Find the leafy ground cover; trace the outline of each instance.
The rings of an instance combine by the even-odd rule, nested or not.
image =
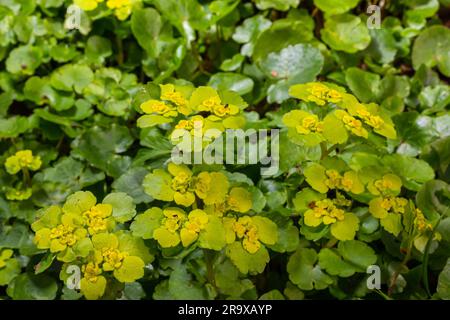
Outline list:
[[[0,13],[0,298],[10,299],[450,299],[450,114],[450,37],[448,0],[308,0],[212,0],[1,0]],[[174,146],[188,151],[192,141],[180,145],[181,138],[201,138],[201,148],[208,149],[228,130],[279,130],[279,134],[270,136],[270,143],[278,142],[276,171],[265,175],[263,163],[181,164],[172,160]],[[247,140],[242,149],[252,148]]]

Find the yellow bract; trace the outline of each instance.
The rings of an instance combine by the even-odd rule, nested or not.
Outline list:
[[[327,225],[340,221],[344,220],[344,210],[337,208],[334,204],[332,200],[328,199],[323,199],[325,200],[316,201],[313,209],[306,211],[304,216],[305,220],[305,224],[309,226],[315,227],[323,223]]]
[[[112,213],[112,206],[109,204],[98,204],[83,213],[83,217],[85,218],[85,222],[89,232],[92,235],[97,233],[104,232],[108,230],[108,223],[107,219]]]
[[[349,114],[346,111],[342,110],[337,110],[335,113],[336,117],[341,120],[344,124],[346,129],[356,135],[364,138],[368,138],[368,132],[363,126],[362,122]]]
[[[19,200],[19,201],[28,199],[31,197],[32,193],[32,189],[31,188],[21,189],[11,188],[7,190],[5,195],[8,200]]]
[[[0,254],[0,269],[6,266],[6,261],[10,259],[13,255],[13,250],[9,249],[3,249]]]
[[[7,172],[11,174],[16,174],[22,169],[29,169],[33,171],[37,170],[42,166],[42,162],[39,156],[33,156],[32,151],[30,150],[23,150],[15,152],[15,154],[7,158],[5,162],[5,167]]]
[[[245,250],[252,254],[258,251],[261,246],[261,244],[259,240],[259,236],[257,227],[252,221],[251,217],[246,216],[239,218],[235,223],[234,221],[233,229],[236,234],[238,238],[242,239],[242,244]]]
[[[325,105],[327,102],[334,103],[339,103],[342,99],[342,94],[338,91],[329,87],[323,83],[315,82],[295,85],[290,87],[289,92],[290,95],[299,99],[309,102],[313,102],[321,106]]]
[[[106,0],[106,7],[114,10],[114,13],[119,20],[125,20],[131,13],[133,4],[141,0]],[[75,4],[85,11],[91,11],[97,8],[99,3],[103,3],[105,0],[74,0]]]
[[[197,240],[199,232],[205,228],[209,220],[207,214],[202,210],[197,209],[190,212],[188,216],[188,220],[185,222],[183,227],[180,232],[180,237],[183,245],[185,248]]]

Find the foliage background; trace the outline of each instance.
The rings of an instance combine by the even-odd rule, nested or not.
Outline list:
[[[139,113],[140,95],[148,88],[147,83],[160,84],[183,78],[198,86],[205,85],[237,91],[249,105],[246,116],[253,128],[279,127],[282,115],[297,103],[288,96],[289,85],[317,80],[333,82],[346,88],[362,102],[377,102],[393,118],[398,134],[398,139],[388,140],[387,153],[400,155],[393,167],[409,186],[403,196],[416,201],[418,206],[441,216],[439,231],[442,236],[439,249],[431,254],[418,254],[402,273],[394,297],[405,299],[449,298],[450,274],[449,254],[450,222],[447,210],[449,202],[450,117],[448,113],[450,102],[450,36],[448,16],[450,11],[449,0],[343,1],[256,0],[252,1],[226,0],[207,1],[187,0],[145,0],[137,3],[129,17],[121,21],[105,6],[82,14],[80,29],[66,30],[64,24],[71,0],[0,0],[0,163],[18,150],[29,149],[42,158],[43,166],[32,178],[33,196],[26,201],[11,201],[0,195],[0,248],[12,248],[21,271],[0,288],[0,297],[7,299],[71,299],[80,297],[65,288],[59,278],[60,265],[56,262],[42,273],[35,265],[45,263],[45,253],[34,245],[30,224],[35,221],[38,209],[63,202],[72,192],[89,189],[100,199],[112,191],[124,192],[133,197],[137,212],[143,212],[153,200],[142,190],[141,181],[151,169],[163,167],[172,147],[159,130],[140,130],[135,126]],[[288,245],[285,253],[271,252],[271,261],[262,274],[251,276],[239,275],[228,263],[222,264],[222,274],[234,280],[241,279],[241,298],[383,298],[385,294],[364,290],[365,273],[337,281],[323,290],[302,290],[293,283],[287,269],[287,260],[305,240],[296,228],[285,240]],[[205,270],[205,261],[194,254],[183,260],[159,260],[141,281],[120,287],[117,296],[129,299],[152,298],[224,298],[201,289],[206,280],[195,270]],[[281,175],[273,179],[260,179],[257,168],[234,167],[227,170],[246,174],[261,191],[261,205],[274,221],[282,220],[295,212],[294,197],[304,177],[295,170],[302,167],[305,157],[300,149],[285,139],[281,146]],[[367,239],[382,265],[384,287],[403,259],[397,240],[384,232],[371,239]],[[381,5],[382,24],[380,29],[366,29],[367,6],[371,4]],[[1,186],[4,193],[16,181],[1,166],[0,173]],[[156,285],[167,279],[171,279],[164,287]]]

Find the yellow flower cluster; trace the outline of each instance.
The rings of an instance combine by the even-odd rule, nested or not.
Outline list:
[[[19,189],[13,188],[11,188],[7,190],[5,195],[8,200],[16,200],[20,201],[25,200],[30,198],[32,194],[32,190],[31,188]]]
[[[114,221],[112,218],[112,206],[109,204],[96,204],[96,198],[91,192],[77,192],[68,198],[62,209],[58,206],[52,206],[48,208],[40,219],[32,224],[32,228],[35,232],[35,242],[39,249],[50,249],[51,252],[59,253],[58,258],[62,261],[70,260],[74,255],[74,250],[77,251],[80,246],[86,245],[89,236],[102,232],[106,232],[110,230],[114,227]]]
[[[191,131],[194,127],[194,121],[201,121],[202,131],[209,128],[219,130],[220,133],[226,128],[240,128],[245,122],[245,118],[239,115],[242,107],[247,106],[237,94],[227,93],[223,96],[219,95],[219,92],[213,88],[204,86],[196,88],[188,86],[182,86],[170,84],[160,85],[160,93],[158,99],[153,98],[146,101],[141,104],[141,109],[145,114],[138,119],[138,127],[148,127],[171,122],[181,114],[186,117],[191,116],[191,118],[179,120],[174,129],[184,129]],[[176,139],[179,133],[174,130]],[[205,119],[202,117],[206,113]]]
[[[258,251],[261,246],[259,239],[258,229],[251,218],[247,216],[239,218],[233,225],[233,230],[236,234],[239,239],[242,239],[242,244],[245,250],[246,250],[250,253],[254,253]]]
[[[359,180],[357,173],[353,171],[349,171],[344,173],[342,176],[338,171],[333,169],[330,169],[325,171],[326,178],[325,183],[330,189],[338,189],[353,193],[358,194],[364,191],[364,186]]]
[[[339,103],[342,99],[342,94],[338,91],[318,82],[311,82],[313,83],[295,85],[291,87],[289,92],[292,96],[296,97],[305,101],[314,102],[321,106],[325,105],[327,102],[332,103]]]
[[[296,129],[298,133],[303,134],[308,134],[312,132],[319,132],[319,133],[323,131],[323,122],[319,121],[318,117],[315,115],[311,114],[311,115],[304,117],[301,121],[301,123],[296,126]]]
[[[432,224],[428,222],[420,209],[416,208],[415,211],[415,213],[414,224],[419,232],[419,233],[423,233],[428,230],[432,230]]]
[[[397,176],[393,174],[385,174],[382,178],[369,183],[367,187],[370,192],[375,195],[395,195],[399,193],[402,185],[401,179]]]
[[[337,110],[335,113],[336,117],[341,120],[344,124],[345,128],[351,132],[356,135],[364,138],[368,138],[368,131],[363,127],[363,123],[343,110]]]
[[[113,272],[114,277],[121,282],[125,283],[132,282],[140,278],[144,275],[144,262],[142,258],[123,249],[123,244],[129,242],[129,239],[122,241],[121,237],[115,234],[105,233],[101,233],[92,236],[93,253],[88,257],[86,262],[82,265],[81,269],[83,276],[80,282],[81,290],[87,299],[97,299],[103,295],[107,284],[107,280],[103,274],[105,272]],[[131,249],[128,244],[125,248]]]
[[[326,199],[322,200],[316,201],[313,208],[305,213],[305,224],[312,226],[317,226],[321,223],[327,225],[337,222],[335,221],[340,221],[344,220],[344,210],[340,209],[336,207],[334,202],[330,199]]]
[[[130,15],[135,2],[138,0],[106,0],[106,5],[110,9],[114,10],[116,17],[120,20],[124,20]],[[96,9],[101,2],[102,4],[105,0],[74,0],[74,3],[78,6],[83,10],[87,11],[91,11]]]
[[[32,151],[30,150],[22,150],[17,152],[11,156],[6,159],[5,164],[6,171],[10,174],[15,174],[19,172],[19,171],[23,169],[35,171],[41,168],[42,162],[39,156],[33,156]]]
[[[383,119],[379,116],[371,114],[367,109],[363,108],[359,108],[356,112],[357,112],[358,117],[364,121],[367,124],[375,129],[380,129],[384,124],[385,123]]]

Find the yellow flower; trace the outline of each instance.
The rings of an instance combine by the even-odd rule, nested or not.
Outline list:
[[[405,212],[405,208],[408,203],[406,199],[398,197],[393,197],[387,196],[389,197],[380,197],[373,199],[369,202],[369,210],[373,216],[377,218],[382,219],[387,217],[389,213],[396,213],[401,214]]]
[[[185,222],[183,227],[180,232],[180,237],[183,245],[185,248],[197,240],[199,232],[205,228],[209,220],[207,214],[202,210],[197,209],[190,212],[188,216],[188,220]]]
[[[167,84],[165,85],[160,85],[161,91],[160,99],[163,100],[168,101],[174,104],[177,108],[178,112],[186,116],[192,113],[192,109],[188,106],[188,102],[185,96],[182,92],[176,90],[174,85],[172,84]]]
[[[255,254],[262,247],[262,243],[269,245],[275,244],[278,238],[278,233],[276,224],[266,217],[254,216],[253,217],[245,216],[237,220],[233,218],[224,218],[224,226],[227,231],[226,236],[228,244],[234,242],[235,238],[236,237],[242,241],[242,247],[251,254]]]
[[[85,219],[85,223],[88,228],[89,234],[93,235],[94,234],[108,231],[108,229],[112,229],[110,225],[113,221],[106,219],[111,216],[112,212],[112,206],[109,204],[97,204],[86,211],[82,214]]]
[[[321,106],[325,105],[328,102],[333,103],[337,103],[342,101],[342,95],[339,91],[330,88],[326,85],[322,83],[316,82],[304,84],[298,84],[290,87],[289,94],[294,97],[308,102],[313,102]]]
[[[380,179],[376,180],[369,183],[367,187],[370,192],[375,195],[395,195],[399,194],[401,189],[402,183],[401,179],[397,176],[393,174],[386,174]]]
[[[74,0],[74,3],[83,10],[86,11],[91,11],[97,8],[98,4],[104,1],[105,0]]]
[[[427,231],[427,230],[431,230],[433,229],[432,224],[428,222],[420,209],[416,208],[415,211],[415,215],[414,224],[419,232],[419,233],[423,233]]]
[[[6,171],[11,174],[15,174],[22,169],[29,169],[35,171],[40,168],[42,164],[41,160],[39,156],[33,156],[32,151],[30,150],[22,150],[17,152],[13,155],[7,158],[5,164]]]
[[[222,107],[223,107],[221,100],[218,94],[216,92],[216,95],[210,97],[202,101],[202,103],[197,107],[198,109],[198,111],[205,111],[213,113],[216,108],[216,110],[218,109]]]
[[[164,219],[161,222],[160,227],[156,228],[153,233],[153,238],[158,241],[161,246],[165,248],[169,247],[173,247],[177,246],[180,242],[180,237],[178,231],[181,227],[182,223],[186,220],[186,215],[182,209],[176,208],[168,208],[163,210]]]
[[[98,276],[102,274],[102,270],[99,266],[99,265],[93,262],[88,262],[87,264],[83,265],[81,269],[84,274],[84,276],[87,280],[91,282],[95,282],[98,280]]]
[[[241,218],[233,224],[233,228],[238,238],[242,238],[242,244],[245,250],[246,250],[250,253],[254,253],[258,251],[261,246],[258,235],[258,231],[256,226],[252,221],[251,217],[246,216]]]
[[[331,233],[336,239],[344,241],[353,239],[359,227],[359,219],[352,212],[346,212],[342,209],[338,208],[333,200],[329,199],[323,199],[313,203],[313,208],[308,210],[304,214],[304,224],[311,227],[317,227],[322,224],[327,225],[331,225]]]
[[[193,188],[198,197],[203,200],[206,205],[210,205],[225,202],[229,186],[229,182],[227,177],[223,173],[219,172],[201,172],[193,181]]]
[[[345,128],[351,132],[356,135],[364,138],[368,138],[368,133],[366,129],[363,126],[362,122],[354,117],[350,115],[345,111],[341,110],[336,110],[335,115],[340,119],[341,119],[345,126]]]
[[[121,282],[127,283],[136,281],[144,275],[144,262],[140,256],[132,254],[129,250],[134,250],[131,238],[123,238],[115,234],[103,233],[93,235],[92,241],[94,252],[89,258],[86,264],[82,266],[83,277],[80,283],[81,291],[87,299],[98,299],[104,294],[107,283],[106,279],[103,275],[104,272],[112,271],[115,278]]]
[[[385,122],[384,121],[381,117],[376,115],[372,115],[368,110],[362,107],[356,111],[358,116],[359,117],[364,120],[364,122],[375,129],[379,129],[383,126]]]
[[[191,205],[195,202],[195,197],[194,193],[190,190],[190,186],[192,177],[192,172],[187,166],[183,165],[177,165],[173,163],[169,163],[168,168],[169,173],[173,176],[171,183],[171,187],[174,192],[173,198],[176,203],[187,207]]]
[[[25,200],[30,198],[32,194],[32,190],[31,188],[21,189],[12,188],[8,189],[5,195],[8,200],[16,200],[20,201]]]
[[[128,6],[131,5],[131,0],[107,0],[107,4],[106,2],[108,8],[113,9],[119,8],[124,6]]]
[[[165,117],[176,117],[178,114],[175,107],[158,100],[151,99],[141,104],[141,108],[145,113],[150,114],[155,114],[162,115]]]
[[[117,18],[122,21],[128,18],[129,15],[131,14],[132,8],[131,6],[125,6],[115,9],[114,13]]]
[[[239,187],[235,187],[233,188],[232,188],[228,196],[227,197],[227,207],[231,210],[236,212],[245,213],[249,211],[252,207],[252,195],[245,188]]]
[[[69,248],[74,247],[77,243],[79,241],[83,239],[87,236],[87,231],[82,226],[81,218],[73,214],[61,214],[59,207],[54,206],[49,208],[45,216],[36,222],[32,224],[32,228],[36,232],[34,240],[39,249],[50,249],[50,252],[62,252]],[[47,221],[52,216],[54,216],[54,221]]]

